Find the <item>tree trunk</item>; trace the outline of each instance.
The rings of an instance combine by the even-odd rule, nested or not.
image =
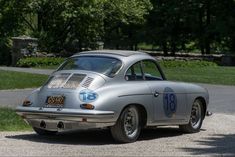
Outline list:
[[[174,39],[174,37],[171,41],[171,55],[174,56],[175,56],[176,50],[176,43]]]
[[[211,48],[210,49],[211,36],[209,30],[208,32],[211,21],[211,14],[210,9],[211,5],[210,7],[211,3],[210,0],[206,0],[206,8],[205,6],[206,10],[206,25],[207,29],[206,33],[205,42],[206,54],[210,54]]]
[[[42,21],[43,15],[41,11],[38,11],[37,16],[37,26],[38,32],[41,32],[42,30]]]
[[[119,45],[119,34],[120,34],[119,30],[120,32],[119,27],[117,27],[116,32],[117,36],[116,45],[116,49],[118,50],[120,46]]]
[[[197,31],[199,31],[198,35],[196,35],[198,39],[199,45],[201,52],[202,56],[203,55],[205,54],[204,45],[204,39],[203,41],[205,34],[204,34],[203,19],[203,12],[202,8],[199,12],[199,30]]]
[[[168,51],[167,44],[164,40],[162,43],[162,45],[164,56],[168,56]]]
[[[78,44],[79,48],[79,52],[82,52],[83,51],[82,48],[83,47],[82,44],[83,46],[82,41],[80,38]]]

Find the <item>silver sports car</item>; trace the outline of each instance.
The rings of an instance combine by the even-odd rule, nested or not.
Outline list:
[[[146,53],[135,51],[102,50],[98,51],[89,51],[76,54],[69,58],[51,75],[46,83],[40,88],[31,93],[15,111],[32,126],[36,133],[40,135],[51,135],[64,130],[72,130],[109,127],[114,139],[123,143],[136,141],[140,134],[142,128],[153,126],[172,125],[178,125],[182,131],[192,133],[199,131],[203,122],[209,101],[209,96],[207,90],[199,86],[192,84],[177,82],[167,81],[161,69],[155,59]]]

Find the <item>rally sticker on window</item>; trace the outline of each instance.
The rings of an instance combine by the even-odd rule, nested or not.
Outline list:
[[[167,87],[168,88],[165,88],[163,96],[163,104],[165,115],[170,118],[176,113],[177,107],[177,98],[174,92],[171,88]]]
[[[83,102],[87,102],[86,103],[94,101],[98,98],[98,94],[94,92],[91,90],[86,89],[81,91],[80,91],[79,95],[79,99]]]

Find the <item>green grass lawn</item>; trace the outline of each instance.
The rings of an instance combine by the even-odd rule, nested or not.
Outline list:
[[[204,83],[212,84],[231,85],[235,85],[235,67],[209,66],[207,67],[171,67],[163,68],[163,70],[168,80],[179,81],[187,82]],[[13,72],[0,70],[0,90],[7,89],[12,89],[33,88],[41,86],[47,79],[48,77],[47,75],[29,74],[30,73]]]
[[[25,123],[21,117],[17,115],[13,109],[7,108],[0,108],[0,131],[24,131],[31,130],[31,127],[27,124]]]
[[[235,67],[226,67],[219,66],[215,67],[197,67],[191,68],[183,67],[175,68],[177,67],[171,68],[163,68],[163,70],[168,80],[172,80],[188,82],[205,83],[212,84],[231,85],[235,85]]]
[[[0,90],[5,89],[18,89],[27,88],[38,87],[40,86],[47,80],[48,76],[46,75],[31,74],[27,73],[16,72],[6,71],[0,70]]]

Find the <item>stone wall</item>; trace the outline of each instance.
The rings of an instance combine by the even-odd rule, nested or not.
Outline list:
[[[30,55],[32,53],[37,51],[38,41],[38,39],[25,36],[20,36],[22,37],[12,37],[13,45],[12,50],[11,54],[12,52],[12,65],[15,66],[18,60],[24,56]]]

